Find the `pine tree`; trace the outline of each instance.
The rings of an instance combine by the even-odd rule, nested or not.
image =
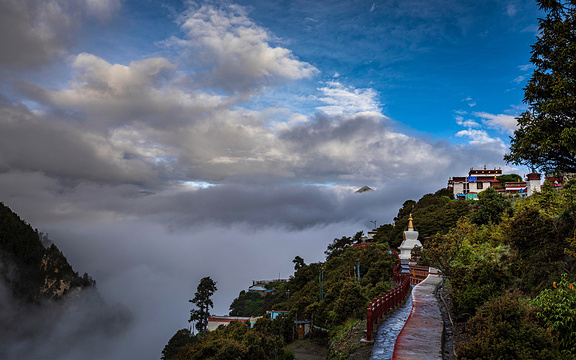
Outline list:
[[[216,284],[210,277],[205,277],[201,279],[194,297],[194,298],[188,301],[197,306],[198,309],[192,309],[190,312],[190,317],[189,322],[195,321],[196,322],[195,326],[198,331],[205,333],[207,330],[208,319],[210,315],[210,310],[214,305],[211,297],[217,289]]]
[[[564,1],[558,0],[538,0],[541,9],[546,12],[546,17],[538,20],[540,32],[532,49],[531,63],[536,67],[525,89],[524,102],[529,105],[529,110],[520,115],[517,119],[519,127],[511,140],[510,153],[504,156],[506,162],[521,165],[533,166],[546,172],[562,171],[567,172],[576,172],[576,4],[575,0]]]

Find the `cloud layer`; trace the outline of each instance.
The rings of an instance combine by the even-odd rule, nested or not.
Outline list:
[[[216,313],[224,314],[230,301],[255,278],[289,277],[296,254],[308,262],[322,260],[324,247],[335,238],[371,228],[371,221],[390,222],[401,203],[445,186],[448,177],[465,175],[471,166],[501,166],[505,145],[499,135],[511,133],[515,125],[512,115],[487,113],[469,96],[463,101],[477,112],[457,111],[458,137],[467,141],[459,145],[418,133],[387,115],[386,95],[367,82],[360,85],[334,69],[323,70],[318,62],[301,56],[315,51],[295,53],[290,46],[293,39],[281,38],[251,17],[251,8],[217,2],[186,3],[183,10],[173,14],[175,32],[147,46],[155,49],[145,56],[131,56],[131,43],[109,52],[81,44],[83,26],[113,22],[117,14],[128,14],[127,3],[111,0],[69,1],[0,0],[0,33],[12,35],[0,38],[0,165],[0,200],[42,231],[48,231],[78,271],[92,274],[106,299],[126,304],[135,314],[133,326],[119,342],[109,345],[107,358],[127,358],[138,348],[137,358],[159,358],[161,348],[175,331],[187,325],[188,300],[200,278],[211,274],[219,283]],[[425,39],[443,33],[448,41],[455,35],[445,33],[446,25],[427,21],[439,17],[438,6],[415,6],[400,2],[391,10],[393,19],[409,14],[409,23],[375,25],[371,36],[386,42],[383,53],[393,62],[426,53]],[[335,3],[324,18],[291,13],[290,22],[308,24],[298,36],[311,38],[350,11],[350,4]],[[339,31],[342,38],[358,37],[354,21],[386,10],[370,3]],[[326,44],[328,62],[343,56]],[[371,65],[363,63],[354,71],[370,77]],[[359,51],[372,52],[358,41],[359,49],[348,49],[347,60]],[[414,95],[406,112],[424,107]],[[353,192],[365,184],[377,190],[362,194]],[[91,348],[91,343],[82,343],[71,354]],[[509,7],[508,14],[516,17],[516,8]],[[456,26],[465,33],[466,23]],[[149,41],[142,30],[142,42]]]

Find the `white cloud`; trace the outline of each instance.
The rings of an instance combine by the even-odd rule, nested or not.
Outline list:
[[[521,84],[526,78],[526,76],[521,76],[523,75],[516,77],[513,81],[517,84]]]
[[[507,6],[506,13],[507,11],[508,16],[513,17],[517,14],[518,10],[515,4],[511,3],[510,2]]]
[[[337,81],[331,81],[326,84],[327,86],[317,89],[325,95],[316,99],[328,105],[317,107],[317,109],[329,115],[353,114],[363,112],[370,112],[379,113],[382,107],[378,101],[378,94],[375,90],[370,88],[364,89],[358,89],[351,87],[347,87]]]
[[[464,119],[461,115],[460,117],[459,115],[455,117],[457,124],[462,126],[469,127],[481,127],[479,126],[481,125],[474,121],[469,119]]]
[[[478,130],[468,129],[466,130],[462,130],[457,133],[456,132],[456,136],[461,137],[469,137],[469,144],[474,145],[489,145],[494,147],[497,149],[505,149],[505,146],[503,142],[500,138],[493,138],[489,136],[487,132],[483,130]]]
[[[484,124],[490,128],[512,135],[514,131],[518,128],[517,121],[515,116],[502,114],[492,114],[484,112],[474,112],[473,115],[482,119],[483,124]]]
[[[90,15],[95,16],[101,20],[106,20],[112,17],[121,7],[120,0],[85,0],[87,11]]]
[[[208,5],[204,5],[198,8],[192,7],[180,20],[182,29],[186,32],[186,39],[173,38],[164,43],[178,48],[187,48],[192,51],[187,52],[196,68],[201,69],[195,76],[196,80],[213,87],[234,93],[258,90],[265,86],[271,85],[289,80],[294,80],[311,77],[319,71],[314,66],[299,60],[286,48],[270,46],[273,36],[249,19],[244,8],[237,5],[231,5],[219,8]]]
[[[73,58],[74,77],[65,90],[49,90],[33,87],[26,90],[40,101],[46,102],[50,105],[85,112],[94,122],[90,125],[104,129],[127,124],[144,123],[155,128],[167,128],[193,122],[222,107],[229,108],[236,100],[189,87],[184,76],[177,69],[175,65],[165,58],[151,58],[132,62],[128,65],[112,64],[92,54],[82,53]]]
[[[467,103],[469,107],[473,107],[476,106],[476,102],[472,100],[474,99],[470,98],[472,97],[468,97],[464,99],[461,101],[467,102]]]
[[[534,66],[531,64],[526,64],[524,65],[518,66],[518,68],[522,71],[528,71],[528,70],[533,68]]]

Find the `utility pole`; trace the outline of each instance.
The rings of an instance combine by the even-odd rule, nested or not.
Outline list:
[[[323,289],[324,271],[323,266],[322,264],[321,272],[319,276],[320,290],[320,301],[324,300],[323,299]]]

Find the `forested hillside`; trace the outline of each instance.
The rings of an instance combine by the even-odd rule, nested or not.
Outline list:
[[[188,334],[189,343],[172,357],[173,349],[169,345],[164,351],[164,359],[209,359],[224,358],[224,351],[233,351],[225,354],[231,358],[253,359],[253,354],[264,354],[270,358],[286,344],[294,340],[293,329],[295,320],[312,320],[314,325],[327,330],[335,330],[349,319],[361,319],[365,314],[367,304],[374,296],[390,289],[392,270],[396,263],[386,244],[376,244],[366,249],[352,248],[349,242],[336,250],[339,254],[322,263],[305,264],[298,269],[288,283],[272,283],[267,286],[275,291],[265,296],[243,291],[230,307],[232,315],[262,316],[268,310],[279,310],[288,311],[287,315],[281,315],[274,320],[263,318],[258,320],[253,329],[248,329],[245,324],[226,327],[210,333],[200,341],[200,336],[192,337]],[[317,330],[315,337],[327,338],[328,334],[321,330]],[[186,339],[183,328],[175,336]],[[248,347],[247,341],[254,338],[259,340]],[[265,347],[255,349],[257,343]],[[360,278],[358,282],[358,265]]]
[[[131,316],[127,310],[121,307],[112,308],[105,303],[95,289],[95,282],[86,274],[80,276],[74,271],[61,251],[43,234],[35,230],[6,206],[0,202],[0,359],[49,359],[72,358],[95,359],[106,358],[107,344],[124,331],[130,322]]]
[[[67,260],[54,244],[44,241],[49,245],[45,248],[41,240],[48,240],[46,236],[34,229],[6,206],[0,202],[0,277],[14,294],[17,297],[30,302],[38,302],[49,299],[58,299],[68,292],[78,288],[93,286],[95,282],[86,274],[81,277],[72,269]]]
[[[446,277],[451,288],[451,295],[456,307],[456,320],[465,324],[462,340],[458,347],[459,357],[466,359],[496,358],[525,359],[573,358],[576,353],[576,298],[574,270],[576,250],[576,180],[570,180],[559,192],[550,184],[545,182],[541,192],[512,202],[491,189],[482,192],[469,215],[460,219],[455,227],[446,234],[439,233],[429,238],[420,254],[420,262],[439,268]]]
[[[412,210],[418,230],[429,236],[439,231],[448,232],[449,228],[457,223],[459,217],[467,214],[472,206],[468,203],[452,200],[448,191],[444,189],[432,194],[426,194],[417,202],[412,200],[406,201],[395,219],[396,225],[382,225],[374,238],[365,249],[353,245],[362,242],[363,233],[359,232],[352,236],[344,236],[335,239],[327,246],[325,262],[305,264],[306,253],[294,258],[295,272],[288,282],[270,283],[265,286],[274,291],[263,296],[243,290],[230,306],[230,316],[261,316],[266,314],[266,310],[279,310],[289,312],[273,320],[265,318],[259,319],[252,330],[243,324],[225,327],[209,333],[203,339],[201,334],[194,336],[186,329],[179,330],[169,342],[163,352],[163,359],[208,359],[231,358],[250,359],[271,358],[285,345],[294,340],[294,320],[311,320],[315,327],[312,337],[327,346],[328,340],[335,340],[344,329],[354,323],[365,319],[367,305],[374,297],[387,291],[394,285],[391,281],[393,267],[397,264],[397,259],[392,255],[388,241],[398,246],[407,227],[409,214]],[[255,352],[263,357],[254,357]],[[333,356],[346,356],[345,353]],[[435,222],[442,218],[440,224]],[[423,226],[417,225],[420,220]]]
[[[199,335],[193,336],[185,329],[180,330],[164,349],[164,359],[217,359],[227,350],[226,355],[248,360],[256,350],[268,356],[293,340],[293,321],[307,319],[331,332],[316,331],[313,335],[317,340],[335,336],[345,323],[365,318],[366,305],[372,297],[389,289],[392,266],[397,262],[389,253],[389,242],[400,245],[397,238],[405,230],[409,213],[413,211],[414,225],[423,239],[424,250],[417,252],[420,264],[431,265],[443,271],[456,309],[455,320],[463,325],[464,331],[459,338],[458,351],[460,357],[468,359],[493,358],[548,359],[573,357],[576,349],[576,291],[573,273],[576,251],[576,180],[571,180],[559,192],[546,182],[541,191],[528,198],[506,198],[492,188],[480,193],[477,201],[459,201],[451,199],[445,189],[424,196],[418,201],[406,201],[395,219],[395,225],[387,224],[380,227],[371,246],[365,250],[351,246],[360,241],[362,233],[335,239],[326,249],[327,261],[306,265],[299,256],[294,261],[296,270],[289,282],[267,284],[274,292],[264,296],[244,291],[230,304],[231,315],[258,316],[269,310],[289,310],[288,314],[274,320],[260,319],[252,330],[242,324],[208,333],[204,339]],[[356,279],[355,268],[360,264],[360,282]],[[320,282],[324,272],[324,283]]]

